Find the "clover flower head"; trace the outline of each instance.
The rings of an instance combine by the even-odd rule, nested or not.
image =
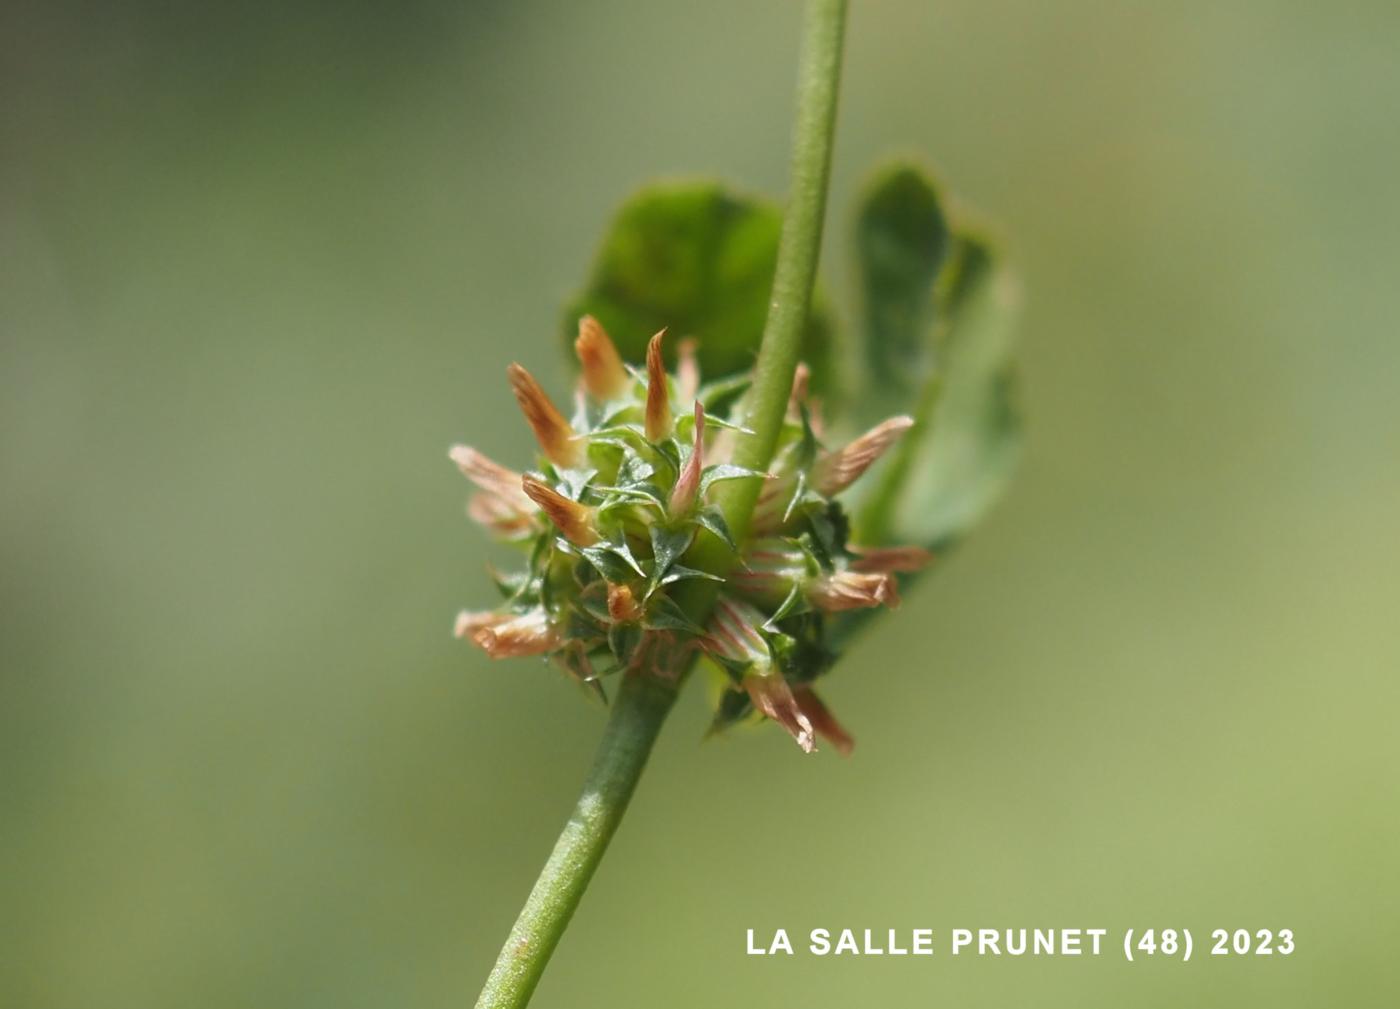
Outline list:
[[[629,368],[597,319],[583,317],[574,346],[581,366],[576,411],[567,419],[530,373],[516,363],[508,369],[509,384],[542,453],[532,469],[514,471],[463,445],[451,448],[450,458],[477,489],[467,512],[490,532],[525,548],[523,570],[494,576],[504,600],[495,610],[461,612],[454,632],[495,658],[544,655],[580,681],[596,685],[613,673],[674,678],[702,657],[724,687],[717,693],[714,731],[748,720],[770,719],[810,753],[819,737],[846,754],[853,741],[812,688],[834,661],[833,626],[856,610],[898,605],[897,575],[920,569],[932,556],[916,547],[862,548],[848,541],[849,525],[839,499],[913,423],[908,417],[892,417],[843,446],[823,446],[806,368],[799,368],[778,450],[767,474],[744,469],[730,462],[738,440],[752,435],[741,424],[748,376],[733,376],[703,385],[692,340],[679,341],[675,376],[665,370],[666,331],[651,337],[643,368]],[[749,536],[736,544],[711,491],[731,479],[761,481]],[[727,546],[729,566],[715,570],[693,565],[693,548],[700,537],[715,537]]]

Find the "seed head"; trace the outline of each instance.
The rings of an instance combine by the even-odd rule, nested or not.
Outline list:
[[[543,454],[538,471],[521,474],[464,445],[451,448],[450,458],[478,489],[467,510],[476,521],[527,549],[523,571],[492,575],[506,600],[498,610],[461,612],[453,632],[493,657],[546,656],[575,679],[604,685],[608,676],[654,676],[677,681],[702,653],[724,686],[717,694],[715,728],[763,718],[778,723],[808,753],[818,736],[846,754],[852,739],[811,687],[835,660],[835,644],[854,611],[899,603],[897,576],[915,571],[930,559],[921,548],[880,545],[861,549],[848,544],[849,521],[835,495],[849,487],[913,422],[897,416],[836,451],[821,451],[808,370],[798,371],[774,460],[750,524],[751,533],[724,565],[697,560],[696,536],[731,538],[723,513],[706,501],[705,487],[751,474],[729,464],[737,438],[745,437],[735,397],[704,391],[691,339],[678,345],[678,375],[667,376],[662,353],[664,330],[647,345],[644,386],[626,367],[598,321],[585,316],[574,343],[582,369],[574,421],[567,421],[534,378],[517,363],[507,369],[511,388]],[[719,582],[713,593],[690,591],[707,582]]]

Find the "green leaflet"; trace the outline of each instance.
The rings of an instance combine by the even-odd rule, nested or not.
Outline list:
[[[767,315],[781,223],[780,211],[775,204],[736,194],[713,182],[688,182],[650,186],[639,191],[622,206],[608,229],[583,290],[568,304],[562,324],[570,357],[580,315],[593,314],[613,338],[625,360],[642,361],[648,339],[661,328],[668,329],[667,360],[674,366],[677,341],[686,337],[697,337],[700,371],[707,381],[732,375],[752,367]],[[813,388],[829,393],[833,380],[831,324],[817,299],[805,338],[803,357],[813,371]]]
[[[929,338],[934,314],[933,286],[947,255],[951,238],[937,189],[920,170],[908,165],[896,165],[879,173],[865,193],[857,218],[856,247],[863,299],[864,345],[872,385],[880,394],[878,404],[868,404],[889,411],[906,408],[932,370],[935,355]]]
[[[868,358],[874,382],[898,366],[921,379],[915,396],[904,377],[893,378],[894,388],[872,387],[868,397],[881,404],[883,416],[903,407],[918,421],[880,472],[874,487],[864,498],[855,526],[862,544],[907,543],[941,547],[962,537],[1001,494],[1018,459],[1021,425],[1014,394],[1013,344],[1016,298],[1015,282],[987,239],[947,223],[938,209],[937,188],[916,169],[902,166],[884,172],[869,191],[861,216],[862,277],[866,281]],[[898,207],[905,207],[906,215],[895,228]]]
[[[917,424],[884,475],[875,500],[888,494],[888,533],[884,539],[932,546],[946,545],[961,538],[1002,493],[1018,461],[1021,438],[1021,419],[1016,404],[1012,351],[1017,297],[1014,281],[980,240],[968,238],[959,240],[962,271],[949,303],[949,327],[941,348],[941,364],[921,398],[916,415]]]

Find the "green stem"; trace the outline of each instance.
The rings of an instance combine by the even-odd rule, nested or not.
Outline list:
[[[834,126],[847,0],[807,0],[793,144],[791,191],[783,225],[771,302],[744,422],[756,435],[741,440],[734,462],[764,472],[771,461],[783,423],[807,318],[821,244]],[[661,726],[676,697],[677,683],[646,675],[629,675],[621,688],[581,798],[517,920],[478,1001],[476,1009],[524,1009],[624,813]],[[745,537],[760,487],[759,480],[733,480],[721,484],[715,497],[736,540]],[[725,570],[733,560],[718,539],[709,536],[692,548],[694,566],[713,571]],[[676,601],[702,621],[714,601],[712,591]]]
[[[477,1009],[518,1009],[528,1002],[624,814],[661,727],[677,696],[677,684],[653,676],[631,675],[626,678],[613,704],[608,723],[580,798],[518,918],[477,1001]]]
[[[737,465],[765,471],[772,458],[785,416],[809,311],[821,244],[834,133],[847,0],[807,0],[793,142],[790,195],[784,220],[770,306],[744,422],[756,434],[740,440],[733,460]],[[744,539],[762,482],[755,479],[728,481],[716,488],[716,499],[736,540]]]

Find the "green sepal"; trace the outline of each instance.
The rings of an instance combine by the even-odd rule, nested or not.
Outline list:
[[[793,491],[785,508],[781,522],[785,524],[790,520],[792,515],[800,504],[809,503],[813,501],[824,502],[819,496],[807,496],[807,475],[804,469],[797,473]]]
[[[630,665],[633,657],[643,638],[643,630],[636,623],[615,623],[608,629],[608,645],[619,666],[624,668]]]
[[[810,607],[799,583],[794,582],[788,594],[784,600],[764,624],[764,630],[771,632],[776,632],[778,622],[795,613],[806,611]],[[770,637],[770,646],[774,643]]]
[[[561,492],[573,500],[582,501],[585,493],[591,483],[598,475],[598,471],[595,467],[585,469],[556,469],[556,482],[561,485]]]
[[[678,564],[672,564],[667,573],[659,582],[660,587],[685,579],[704,579],[724,583],[725,579],[719,575]]]
[[[705,468],[702,472],[700,483],[700,493],[702,497],[714,483],[729,480],[747,478],[763,478],[766,474],[762,472],[731,464],[718,464]]]
[[[822,568],[828,571],[834,569],[836,559],[845,554],[849,535],[849,520],[838,501],[823,502],[825,507],[810,509],[806,514],[811,537],[811,546]]]
[[[615,583],[626,582],[634,576],[646,577],[645,572],[632,554],[624,539],[618,542],[606,542],[587,547],[576,548],[597,570],[607,581]]]
[[[607,623],[607,615],[605,610],[601,615],[595,615],[589,611],[586,604],[569,606],[565,615],[564,630],[565,637],[570,639],[589,640],[603,637]]]
[[[722,541],[733,552],[737,552],[737,546],[730,531],[721,510],[714,505],[701,509],[694,520]]]
[[[694,528],[686,525],[670,527],[657,523],[649,527],[653,553],[653,567],[649,582],[648,595],[661,581],[675,562],[689,547],[695,535]]]
[[[616,482],[619,487],[627,487],[645,482],[655,474],[655,469],[651,464],[638,455],[630,454],[623,461],[618,471]]]
[[[751,436],[755,434],[753,430],[722,418],[717,415],[706,414],[706,425],[735,432],[738,433]]]
[[[787,632],[771,636],[770,642],[775,664],[782,675],[791,683],[809,683],[827,671],[838,655],[826,645],[825,623],[821,614],[809,613],[787,620]]]
[[[664,630],[678,630],[693,634],[702,635],[705,631],[693,621],[674,601],[665,595],[657,595],[649,602],[643,624],[647,629]]]
[[[751,699],[746,691],[741,688],[722,690],[707,735],[716,735],[739,723],[749,720],[756,713]]]

